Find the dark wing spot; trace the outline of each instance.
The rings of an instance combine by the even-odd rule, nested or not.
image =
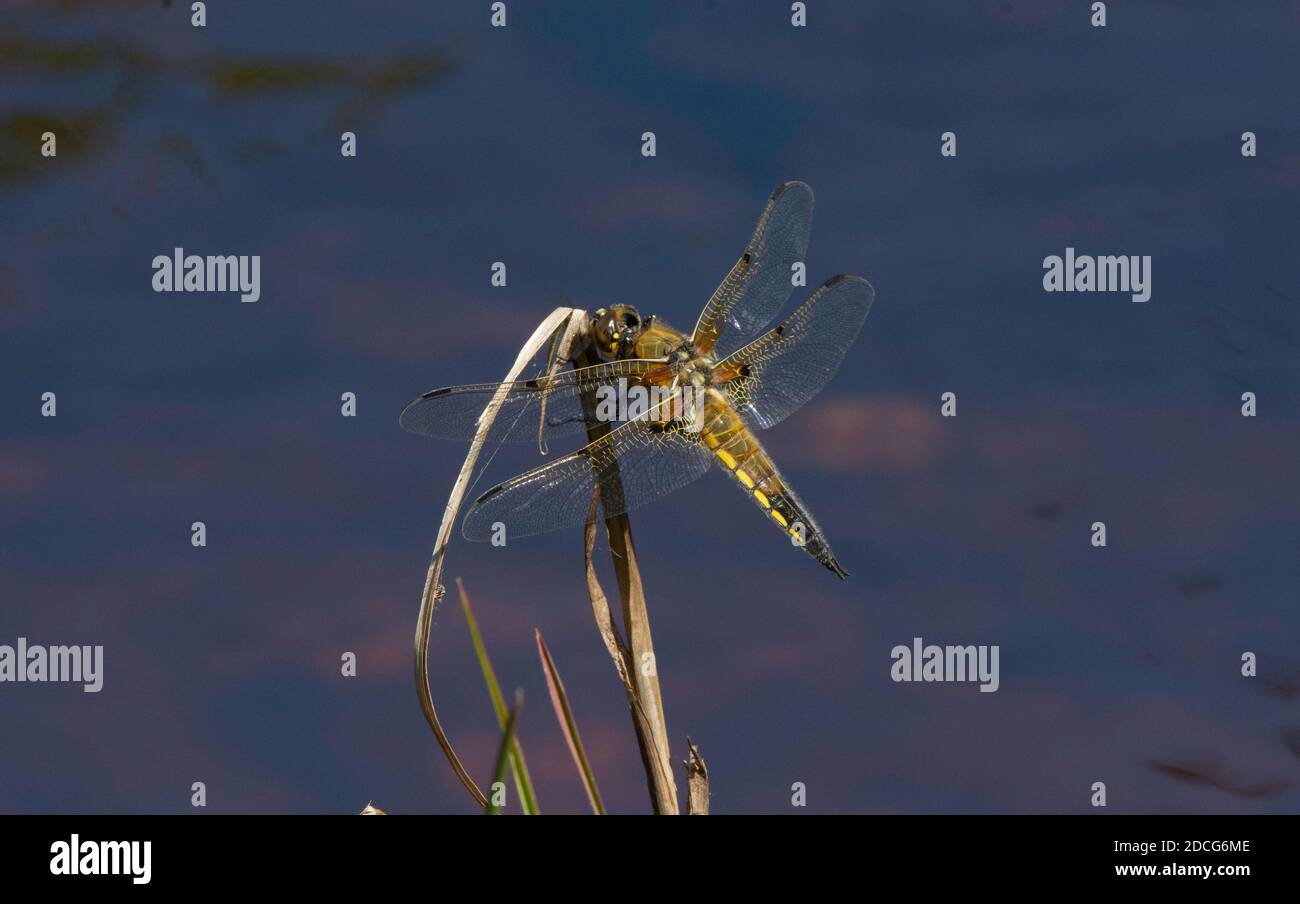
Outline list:
[[[478,505],[483,503],[501,492],[505,488],[505,484],[500,484],[487,491],[477,499],[475,504]]]
[[[453,387],[447,387],[445,388],[441,388],[429,391],[422,395],[421,399],[429,399],[450,393]]]

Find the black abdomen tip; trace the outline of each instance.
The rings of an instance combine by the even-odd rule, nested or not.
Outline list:
[[[849,573],[843,569],[835,558],[831,557],[821,561],[824,566],[830,571],[838,576],[842,580],[846,579]]]

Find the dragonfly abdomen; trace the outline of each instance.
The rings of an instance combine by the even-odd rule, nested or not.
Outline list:
[[[728,405],[707,406],[701,439],[713,454],[720,467],[728,473],[795,545],[800,545],[825,567],[843,578],[847,573],[840,567],[816,523],[792,489],[786,484],[771,459],[748,428]]]

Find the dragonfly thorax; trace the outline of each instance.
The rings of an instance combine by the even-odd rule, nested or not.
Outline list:
[[[699,389],[709,385],[713,382],[714,361],[712,356],[697,354],[688,342],[669,356],[670,363],[673,367],[679,385],[689,385]]]

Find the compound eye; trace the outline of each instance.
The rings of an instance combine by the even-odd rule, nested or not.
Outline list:
[[[634,313],[629,313],[622,314],[621,319],[623,328],[628,330],[635,329],[639,326],[640,322],[638,316]]]

